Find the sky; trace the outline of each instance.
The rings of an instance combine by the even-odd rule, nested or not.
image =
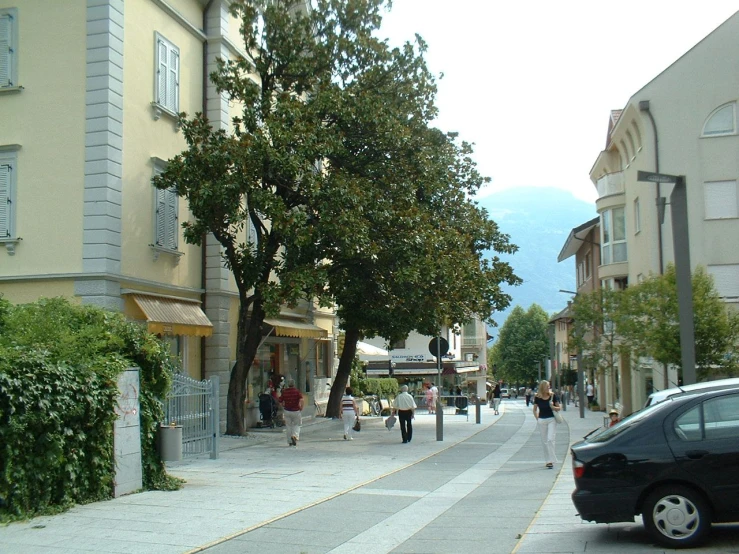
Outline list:
[[[616,3],[596,0],[394,0],[391,12],[385,15],[380,33],[396,46],[418,34],[428,43],[427,62],[434,74],[445,74],[438,82],[437,105],[441,113],[435,123],[442,131],[459,131],[461,139],[475,143],[475,160],[481,173],[493,179],[479,197],[507,188],[525,186],[544,186],[566,189],[582,200],[594,202],[597,195],[588,173],[605,144],[610,111],[623,108],[628,99],[739,9],[736,0],[671,1],[655,0],[622,0]]]

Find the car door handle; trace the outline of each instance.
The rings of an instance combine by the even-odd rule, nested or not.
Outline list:
[[[699,459],[703,457],[708,454],[708,451],[704,450],[690,450],[686,452],[686,456],[691,459]]]

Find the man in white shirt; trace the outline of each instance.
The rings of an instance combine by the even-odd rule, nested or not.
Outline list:
[[[407,385],[401,386],[401,393],[395,399],[393,403],[394,413],[397,413],[399,419],[402,439],[402,444],[410,443],[412,438],[412,420],[414,416],[414,412],[416,405],[413,397],[409,394]]]

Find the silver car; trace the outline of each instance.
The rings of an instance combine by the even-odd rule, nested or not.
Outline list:
[[[673,396],[680,393],[685,392],[701,390],[730,385],[739,385],[739,378],[728,378],[685,385],[677,387],[656,391],[649,395],[645,404],[645,408],[652,405],[660,403]]]

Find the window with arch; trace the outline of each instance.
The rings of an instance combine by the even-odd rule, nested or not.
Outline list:
[[[705,136],[717,136],[734,134],[736,126],[735,121],[735,101],[719,107],[710,114],[704,125],[702,135]]]
[[[623,262],[627,259],[625,213],[623,206],[601,212],[601,251],[602,265]]]

